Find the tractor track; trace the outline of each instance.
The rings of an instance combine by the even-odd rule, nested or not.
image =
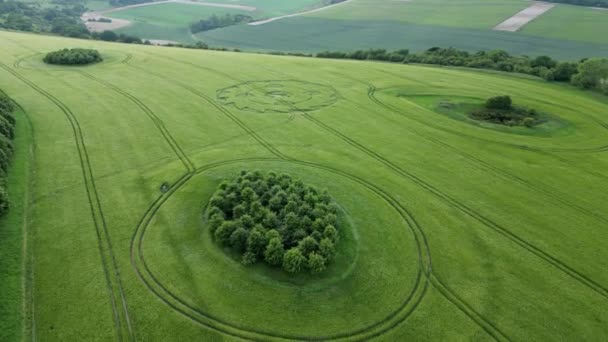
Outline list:
[[[135,339],[134,333],[128,311],[128,307],[111,241],[107,225],[96,186],[93,171],[80,125],[76,117],[68,106],[52,95],[12,69],[1,62],[0,67],[46,98],[59,108],[70,122],[75,140],[81,167],[86,192],[96,233],[102,265],[113,311],[117,337],[119,341]]]
[[[555,257],[539,248],[526,241],[506,228],[481,214],[468,206],[431,185],[413,174],[401,168],[388,160],[379,154],[371,150],[345,135],[307,114],[304,114],[304,117],[351,146],[363,152],[386,166],[398,174],[412,181],[416,184],[449,204],[454,208],[459,210],[487,227],[506,237],[528,251],[544,260],[595,292],[607,299],[608,299],[608,290],[600,284],[574,269]]]
[[[163,121],[144,103],[136,97],[116,86],[91,75],[83,71],[79,71],[79,74],[107,87],[125,97],[132,102],[151,119],[167,143],[189,172],[192,172],[196,167],[179,145],[166,127]]]

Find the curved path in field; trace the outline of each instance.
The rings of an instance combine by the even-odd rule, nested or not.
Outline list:
[[[104,10],[91,12],[85,12],[81,17],[87,27],[88,30],[92,32],[100,32],[108,30],[113,30],[128,26],[132,23],[130,21],[122,19],[109,18],[105,16],[106,14],[140,7],[171,3],[175,3],[200,6],[212,7],[216,7],[241,10],[251,12],[257,11],[256,7],[234,4],[229,4],[206,2],[191,0],[164,0],[160,1],[131,5]],[[101,18],[111,19],[113,21],[107,23],[105,22],[89,21],[89,19],[99,19]]]
[[[257,26],[260,25],[283,19],[302,15],[321,11],[330,8],[345,4],[354,0],[346,0],[341,2],[322,7],[315,9],[303,12],[275,17],[259,21],[252,22],[247,25]]]

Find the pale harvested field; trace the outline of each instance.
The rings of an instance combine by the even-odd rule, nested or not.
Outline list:
[[[533,4],[529,7],[521,11],[494,27],[494,30],[503,31],[515,32],[519,30],[532,21],[553,8],[556,5],[547,3],[538,2]]]

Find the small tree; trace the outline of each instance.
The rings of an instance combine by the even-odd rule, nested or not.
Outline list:
[[[512,109],[512,101],[510,96],[499,96],[493,97],[487,100],[485,106],[485,107],[489,109],[502,110],[508,110]]]
[[[217,229],[214,234],[216,241],[223,245],[228,245],[230,241],[230,238],[232,234],[236,229],[237,227],[235,223],[231,221],[227,221],[223,223],[217,228]]]
[[[284,250],[283,244],[279,238],[275,237],[270,240],[265,250],[264,255],[265,260],[271,265],[279,265],[283,262]]]
[[[308,257],[307,264],[308,268],[314,273],[319,273],[323,272],[326,268],[326,260],[323,256],[318,253],[315,252],[311,252]]]
[[[318,243],[313,237],[309,236],[307,236],[299,242],[298,247],[304,255],[309,255],[310,253],[315,252],[318,248]]]
[[[289,250],[284,254],[283,259],[283,269],[290,273],[297,273],[301,272],[306,263],[306,259],[302,253],[299,248],[295,247]]]
[[[320,241],[319,246],[319,253],[328,260],[332,259],[335,254],[335,248],[334,244],[330,239],[326,238],[325,238]]]
[[[231,234],[230,239],[230,245],[238,251],[240,252],[244,252],[246,248],[249,235],[247,231],[243,227],[239,227]]]

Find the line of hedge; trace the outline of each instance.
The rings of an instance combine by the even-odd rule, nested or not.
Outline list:
[[[10,160],[14,150],[12,141],[14,137],[14,128],[16,121],[12,114],[15,109],[13,102],[7,95],[0,91],[0,216],[3,216],[9,210],[9,202],[7,190],[7,174]]]

